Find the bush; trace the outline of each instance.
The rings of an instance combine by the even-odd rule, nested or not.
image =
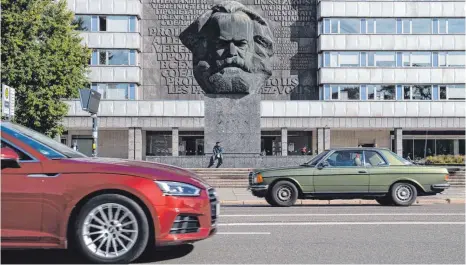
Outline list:
[[[461,155],[439,155],[437,156],[428,156],[426,159],[426,163],[431,164],[464,164],[465,162],[465,156]]]

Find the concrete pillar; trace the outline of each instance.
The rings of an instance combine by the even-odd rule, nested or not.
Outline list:
[[[142,129],[140,128],[136,128],[132,127],[128,129],[128,159],[138,160],[142,160],[142,154],[143,150],[142,146]]]
[[[281,128],[281,151],[282,149],[281,155],[283,156],[287,156],[288,150],[288,133],[287,128]]]
[[[324,151],[324,129],[322,128],[317,128],[317,153],[320,153]]]
[[[454,155],[459,155],[459,150],[460,152],[459,147],[459,141],[460,140],[456,139],[454,141]]]
[[[324,128],[324,148],[325,150],[329,150],[331,147],[331,137],[330,128]]]
[[[400,156],[404,155],[403,154],[403,141],[402,128],[395,128],[394,132],[395,138],[395,153],[396,153]]]
[[[174,127],[173,129],[172,127],[172,156],[179,156],[179,129]]]
[[[312,146],[311,144],[312,151],[312,155],[316,155],[317,147],[317,130],[313,130],[315,131],[312,131]]]
[[[72,145],[72,135],[70,131],[68,131],[67,138],[67,144],[70,148]]]

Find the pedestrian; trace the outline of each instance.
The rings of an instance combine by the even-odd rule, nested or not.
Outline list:
[[[210,168],[215,162],[215,160],[219,159],[216,167],[217,169],[223,162],[223,147],[220,146],[220,142],[216,142],[216,144],[213,149],[213,154],[211,157],[210,162],[208,168]]]

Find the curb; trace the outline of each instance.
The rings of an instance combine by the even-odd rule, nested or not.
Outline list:
[[[297,200],[295,205],[380,205],[374,200]],[[465,199],[455,198],[448,198],[446,199],[435,199],[417,200],[415,204],[421,205],[440,204],[465,204]],[[220,203],[222,205],[268,205],[268,203],[264,200],[221,200]]]

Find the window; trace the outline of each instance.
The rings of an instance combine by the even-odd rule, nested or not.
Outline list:
[[[105,16],[99,16],[99,31],[107,31],[107,17]],[[110,29],[109,31],[111,31]]]
[[[447,87],[445,86],[441,86],[439,87],[440,93],[440,99],[444,99],[443,100],[447,99]]]
[[[403,19],[402,21],[403,29],[402,33],[405,34],[410,34],[411,32],[411,21],[408,19]]]
[[[313,153],[312,148],[312,133],[311,131],[305,132],[307,131],[288,131],[287,137],[288,149],[287,147],[288,155],[310,155]]]
[[[340,52],[339,62],[339,66],[342,67],[358,67],[359,65],[359,53],[357,52],[342,52],[341,54]]]
[[[443,52],[440,52],[438,55],[438,66],[441,67],[446,67],[447,65],[447,53]]]
[[[451,34],[464,34],[465,32],[465,19],[463,18],[459,19],[448,19],[448,33]]]
[[[338,27],[339,21],[337,20],[331,20],[331,33],[339,33],[339,25]]]
[[[446,34],[447,32],[447,20],[445,19],[439,19],[438,24],[438,33],[441,34]]]
[[[77,25],[77,30],[97,32],[137,32],[137,23],[135,16],[109,16],[101,15],[97,16],[81,15],[76,15],[75,17],[74,24]]]
[[[411,86],[403,86],[403,95],[404,95],[403,99],[406,100],[410,100],[411,98]]]
[[[331,94],[331,99],[334,100],[360,100],[360,89],[359,85],[332,85],[330,86]]]
[[[412,52],[411,55],[411,66],[416,67],[430,67],[432,66],[431,57],[431,53],[429,52]]]
[[[332,19],[324,19],[324,33],[341,34],[356,34],[360,33],[360,19],[341,19],[336,18]]]
[[[23,152],[16,148],[6,142],[2,140],[1,143],[1,148],[9,148],[16,152],[19,157],[19,160],[22,161],[30,161],[34,159]]]
[[[465,52],[448,52],[447,62],[447,66],[452,67],[464,67],[465,65]]]
[[[120,83],[92,83],[91,88],[98,91],[102,95],[102,99],[115,100],[123,100],[127,99],[134,100],[136,99],[136,84]]]
[[[430,19],[412,19],[412,34],[431,34],[432,32],[432,19],[428,18]]]
[[[380,67],[395,67],[396,65],[396,57],[394,52],[376,52],[374,55],[374,62],[375,66]]]
[[[136,50],[113,49],[114,50],[93,50],[91,65],[136,65]]]
[[[203,131],[179,131],[179,156],[187,156],[204,155],[204,135]]]
[[[359,62],[359,52],[324,52],[324,67],[357,67],[360,65]]]
[[[368,99],[379,100],[395,100],[396,91],[395,86],[396,85],[368,85],[367,87],[368,95]]]
[[[368,165],[373,166],[377,166],[386,165],[386,163],[382,157],[375,151],[364,151],[365,160],[365,164]]]
[[[330,99],[339,99],[339,87],[336,85],[332,85],[331,88],[331,92],[332,98]]]
[[[28,145],[32,148],[46,157],[50,159],[58,159],[67,157],[70,158],[75,158],[84,157],[86,156],[54,140],[47,136],[23,126],[22,125],[10,123],[11,124],[2,124],[1,128],[2,132],[5,131],[24,143]]]
[[[449,85],[447,95],[448,93],[448,99],[451,100],[464,100],[466,99],[466,95],[465,85],[463,84],[461,85]]]
[[[329,156],[326,160],[328,162],[329,166],[336,167],[357,167],[362,166],[362,155],[363,151],[348,151],[345,150],[341,151],[336,151]]]
[[[353,34],[360,33],[360,20],[358,19],[341,19],[340,22],[340,34]]]
[[[428,140],[424,139],[420,140],[421,139],[415,139],[414,141],[413,156],[415,160],[417,159],[424,158],[428,156],[432,156],[435,155],[435,140]]]
[[[396,34],[396,19],[375,19],[375,33],[380,34]]]
[[[76,26],[76,30],[81,31],[91,31],[91,16],[87,15],[76,15],[74,20],[72,24]]]
[[[320,32],[327,34],[331,33],[334,34],[415,34],[465,34],[465,18],[375,18],[363,18],[359,19],[351,18],[332,18],[332,19],[323,19],[323,25],[319,25]],[[130,19],[130,27],[131,28],[132,19]]]
[[[368,85],[370,86],[367,86],[367,90],[368,96],[367,98],[370,100],[374,100],[376,97],[376,86],[372,85]]]
[[[432,86],[430,85],[411,85],[413,86],[408,85],[404,85],[403,88],[403,99],[406,100],[432,100]]]
[[[465,141],[464,139],[460,139],[459,142],[459,155],[465,155]]]
[[[428,85],[414,85],[412,88],[412,99],[415,100],[431,100],[432,98],[432,86]]]
[[[437,138],[436,143],[436,154],[439,155],[450,155],[454,154],[454,141],[453,139],[439,140]]]
[[[172,131],[146,131],[146,156],[172,156]]]

